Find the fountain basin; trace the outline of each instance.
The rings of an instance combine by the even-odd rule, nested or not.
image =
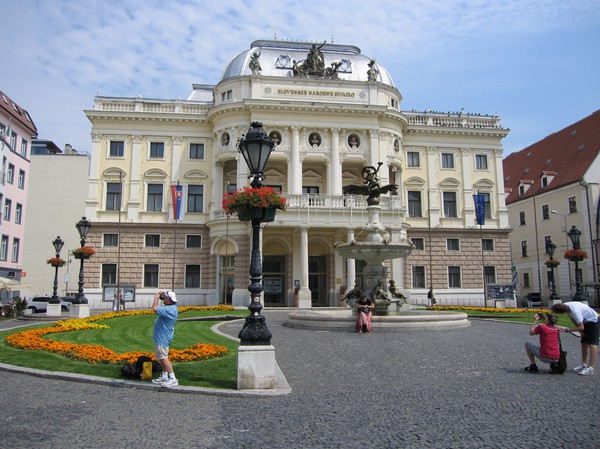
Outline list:
[[[471,324],[466,313],[445,311],[410,310],[397,312],[389,315],[372,317],[372,327],[374,332],[430,331],[457,329],[469,327]],[[289,313],[287,321],[283,324],[287,327],[301,329],[321,331],[332,331],[355,332],[355,325],[357,318],[350,309],[341,309],[310,310],[301,310]]]

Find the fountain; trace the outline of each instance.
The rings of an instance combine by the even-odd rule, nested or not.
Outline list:
[[[374,330],[387,330],[416,329],[427,330],[468,327],[470,324],[465,313],[417,310],[388,310],[392,302],[385,291],[386,268],[383,261],[407,257],[415,247],[404,237],[397,241],[392,241],[391,236],[379,220],[380,210],[379,202],[381,193],[396,192],[397,185],[381,186],[377,174],[382,164],[381,161],[376,168],[372,166],[364,167],[361,174],[365,185],[344,187],[344,193],[349,193],[367,195],[368,223],[352,241],[337,245],[335,249],[340,256],[349,259],[365,260],[366,264],[363,270],[363,295],[370,297],[376,306],[372,322]],[[320,330],[354,330],[355,317],[350,309],[321,309],[319,310],[304,310],[290,313],[289,319],[285,324],[290,327]]]

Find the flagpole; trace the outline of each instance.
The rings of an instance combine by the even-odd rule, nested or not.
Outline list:
[[[177,227],[179,215],[181,204],[182,192],[182,188],[179,183],[177,180],[177,186],[171,186],[172,202],[173,206],[174,226],[173,247],[172,268],[171,291],[174,291],[175,271],[176,248],[177,234]]]

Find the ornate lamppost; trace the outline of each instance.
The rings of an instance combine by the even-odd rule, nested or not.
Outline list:
[[[568,235],[572,243],[573,248],[570,255],[569,260],[575,262],[575,286],[576,290],[575,294],[572,299],[575,301],[582,301],[583,299],[581,284],[581,273],[579,272],[578,263],[584,259],[588,255],[583,251],[581,251],[580,246],[580,240],[581,232],[575,227],[577,226],[572,226],[568,233]]]
[[[58,296],[58,272],[59,264],[58,260],[60,259],[60,252],[64,244],[64,241],[58,235],[55,240],[52,241],[56,254],[57,263],[55,265],[55,272],[53,288],[53,293],[49,303],[55,304],[59,304],[60,300]]]
[[[556,249],[556,245],[549,239],[546,245],[546,252],[549,256],[549,260],[545,263],[551,270],[551,293],[549,298],[551,302],[559,299],[556,290],[556,286],[554,274],[554,269],[560,262],[554,259],[553,256]]]
[[[249,290],[251,297],[249,307],[250,315],[246,317],[245,323],[238,336],[242,345],[269,345],[272,335],[266,324],[265,319],[260,313],[263,307],[260,301],[260,295],[263,290],[262,279],[262,265],[260,249],[260,226],[265,217],[256,216],[251,218],[252,232],[252,241],[251,258],[249,271],[250,281]],[[261,188],[264,175],[264,169],[274,145],[262,127],[262,122],[252,122],[247,134],[240,139],[238,145],[238,150],[242,154],[251,174],[252,180],[250,184],[252,188]]]
[[[87,304],[88,302],[84,295],[83,291],[84,277],[84,262],[85,256],[81,255],[80,258],[80,264],[78,288],[78,292],[74,300],[73,299],[73,304]],[[84,248],[86,241],[86,237],[91,227],[91,223],[87,219],[86,217],[82,217],[82,219],[75,225],[81,239],[81,247]]]

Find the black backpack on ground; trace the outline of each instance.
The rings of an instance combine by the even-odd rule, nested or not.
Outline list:
[[[135,379],[141,379],[143,368],[144,362],[152,362],[152,372],[154,373],[163,371],[161,365],[158,361],[153,361],[150,357],[146,356],[140,356],[134,364],[127,363],[121,368],[121,372],[123,377]]]
[[[562,345],[560,339],[560,334],[559,337],[559,341],[560,355],[559,359],[557,363],[551,363],[550,366],[551,373],[556,374],[562,374],[566,371],[567,367],[567,359],[566,361],[567,352],[562,349]]]

